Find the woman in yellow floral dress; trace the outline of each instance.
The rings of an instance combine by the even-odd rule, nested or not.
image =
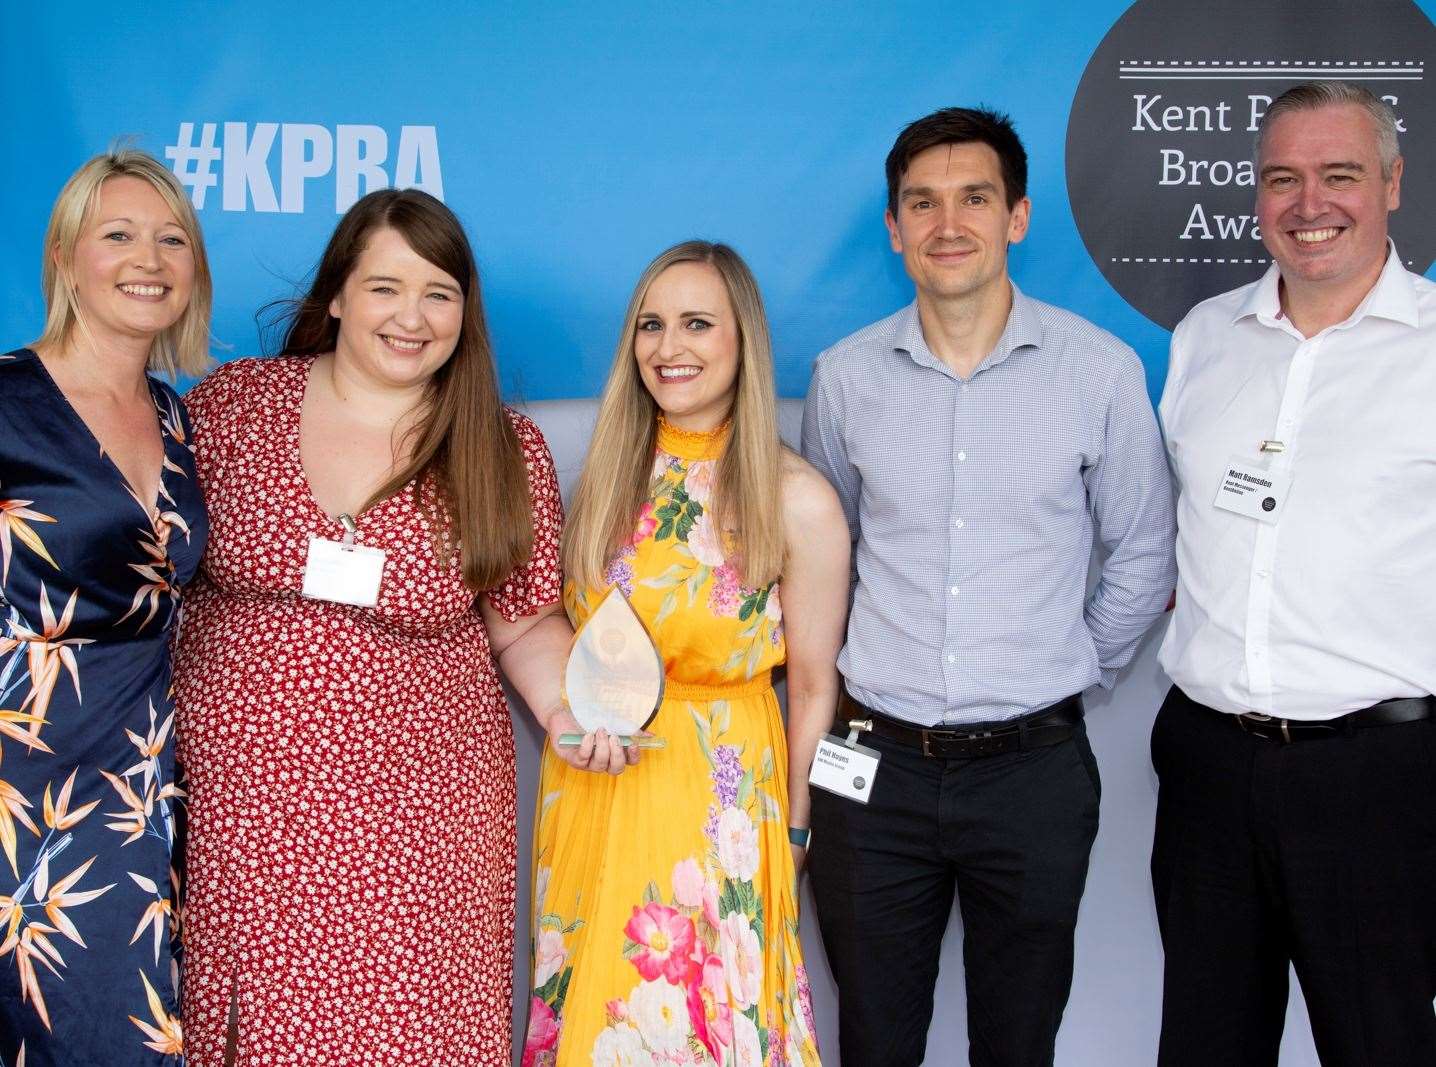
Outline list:
[[[537,818],[533,982],[523,1067],[670,1064],[810,1067],[819,1063],[808,985],[799,943],[796,883],[804,836],[808,812],[807,770],[819,737],[832,721],[838,692],[836,665],[846,609],[849,534],[838,500],[826,481],[779,442],[767,327],[756,285],[743,261],[727,246],[691,241],[662,253],[642,275],[631,302],[565,537],[566,607],[579,625],[615,584],[626,593],[660,649],[667,675],[664,701],[649,731],[665,743],[638,758],[602,733],[559,755],[552,739],[578,727],[566,711],[549,721]],[[789,705],[786,734],[770,673],[786,661]]]

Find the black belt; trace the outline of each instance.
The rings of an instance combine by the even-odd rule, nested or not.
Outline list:
[[[981,757],[1058,744],[1071,738],[1081,724],[1084,712],[1080,695],[1073,695],[1027,716],[1003,722],[969,727],[930,729],[906,723],[870,709],[853,698],[844,688],[839,707],[839,719],[846,725],[867,720],[871,732],[918,749],[925,756],[947,759]]]
[[[1436,718],[1436,696],[1386,700],[1348,714],[1324,720],[1292,720],[1256,713],[1229,714],[1209,709],[1224,719],[1233,719],[1243,731],[1260,738],[1284,743],[1332,737],[1360,729],[1403,724]],[[1198,707],[1205,706],[1191,702]]]

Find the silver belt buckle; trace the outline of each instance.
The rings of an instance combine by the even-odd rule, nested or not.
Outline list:
[[[1249,712],[1238,715],[1239,724],[1247,721],[1259,723],[1277,723],[1280,731],[1282,741],[1288,744],[1292,743],[1289,727],[1291,721],[1262,713]]]

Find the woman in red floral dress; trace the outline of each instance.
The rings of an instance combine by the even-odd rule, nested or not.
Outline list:
[[[181,755],[190,790],[183,1004],[190,1067],[222,1064],[447,1066],[508,1063],[515,875],[515,766],[511,726],[495,663],[543,720],[560,706],[559,679],[571,632],[559,606],[561,504],[551,459],[537,427],[499,402],[472,254],[457,219],[438,201],[420,192],[383,190],[362,198],[341,222],[290,321],[282,356],[223,365],[189,394],[198,467],[214,530],[199,578],[188,595],[175,668]],[[376,549],[383,561],[374,593]]]

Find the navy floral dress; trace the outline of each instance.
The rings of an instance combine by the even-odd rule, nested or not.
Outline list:
[[[172,943],[179,944],[171,854],[182,795],[176,786],[169,646],[179,613],[180,587],[196,570],[208,531],[183,407],[172,388],[150,380],[166,456],[157,508],[141,502],[32,351],[0,354],[0,1065],[31,1067],[177,1067],[184,1061]]]

